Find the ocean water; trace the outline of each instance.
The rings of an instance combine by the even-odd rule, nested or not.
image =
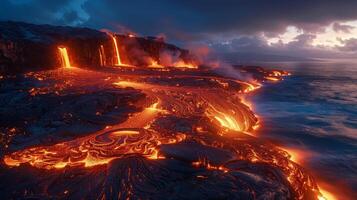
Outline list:
[[[290,149],[297,154],[299,163],[315,177],[320,186],[341,199],[352,199],[357,198],[357,63],[343,62],[331,62],[289,63],[263,63],[263,65],[286,70],[292,73],[292,76],[286,78],[283,82],[267,84],[249,97],[254,104],[254,111],[260,116],[263,125],[258,133],[260,138],[267,139],[284,148]]]

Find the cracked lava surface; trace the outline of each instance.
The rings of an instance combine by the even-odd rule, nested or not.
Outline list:
[[[31,86],[25,92],[27,104],[45,102],[50,98],[63,99],[57,104],[51,105],[52,109],[65,110],[64,115],[70,125],[75,117],[81,120],[81,125],[73,130],[101,121],[99,125],[83,133],[56,137],[57,132],[53,132],[54,137],[47,143],[31,136],[26,140],[18,140],[18,146],[6,143],[9,148],[3,158],[0,174],[1,179],[6,180],[7,188],[3,182],[0,186],[8,196],[3,198],[76,199],[231,199],[325,199],[311,175],[295,162],[288,152],[260,139],[254,132],[260,126],[258,117],[252,110],[252,106],[244,100],[244,95],[261,87],[263,81],[270,82],[278,81],[289,73],[282,71],[273,71],[256,68],[251,71],[244,69],[244,73],[252,77],[258,77],[252,81],[244,81],[220,75],[210,70],[189,69],[185,70],[172,69],[168,70],[154,69],[126,69],[116,68],[93,71],[71,67],[67,68],[26,74],[21,81]],[[36,119],[26,121],[27,124],[43,122],[43,113]],[[108,120],[108,116],[115,116],[118,112],[122,117]],[[6,129],[15,132],[24,128],[15,127]],[[99,99],[93,99],[91,95],[99,95]],[[6,80],[11,85],[11,77]]]

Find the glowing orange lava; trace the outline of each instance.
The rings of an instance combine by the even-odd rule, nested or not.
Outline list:
[[[318,200],[337,200],[338,198],[336,196],[320,187],[319,186],[319,190],[320,194],[318,194]]]
[[[310,156],[311,156],[309,152],[308,154],[308,151],[305,151],[298,149],[284,147],[284,148],[281,147],[279,148],[287,152],[290,158],[290,160],[291,160],[297,163],[302,164],[304,161],[305,160]]]
[[[279,78],[273,77],[267,76],[269,77],[264,77],[268,80],[272,81],[276,82],[274,81],[279,81]]]
[[[137,36],[135,34],[131,33],[127,35],[129,36],[127,37],[134,38]]]
[[[149,159],[159,159],[163,158],[159,153],[157,147],[162,144],[170,144],[180,142],[187,137],[183,134],[178,134],[170,137],[164,136],[154,131],[148,130],[141,128],[148,126],[159,112],[165,112],[158,108],[159,101],[145,109],[141,112],[130,118],[125,122],[116,126],[108,127],[98,132],[85,137],[76,139],[72,141],[60,143],[52,146],[44,147],[35,147],[13,153],[4,157],[4,162],[9,166],[18,166],[23,163],[28,163],[34,167],[48,169],[59,169],[68,166],[77,166],[92,167],[98,165],[106,164],[115,159],[137,154],[141,155]]]
[[[299,150],[298,149],[288,148],[285,147],[280,149],[286,151],[289,157],[289,159],[296,163],[301,164],[302,164],[307,157],[311,155],[305,151]],[[330,192],[328,191],[320,185],[318,185],[318,189],[315,189],[317,197],[320,200],[337,200],[336,196]]]
[[[116,37],[113,35],[112,36],[114,47],[114,49],[116,57],[116,61],[115,65],[119,66],[123,65],[122,64],[121,60],[118,46]]]
[[[178,68],[182,68],[197,69],[198,67],[198,66],[192,63],[186,63],[185,61],[181,60],[178,61],[173,63],[173,67]]]
[[[164,68],[164,66],[163,66],[158,63],[159,62],[153,59],[150,59],[150,65],[147,67],[152,68]]]
[[[71,66],[67,50],[65,47],[58,47],[61,57],[62,64],[64,68],[71,68]]]
[[[91,167],[107,164],[116,159],[121,159],[132,156],[137,156],[149,159],[165,159],[164,153],[160,152],[162,145],[178,143],[186,139],[192,139],[202,145],[229,151],[232,156],[229,161],[243,161],[249,164],[259,164],[264,163],[279,169],[284,176],[284,183],[289,183],[296,195],[297,199],[304,199],[306,191],[312,191],[317,199],[337,199],[324,188],[319,189],[313,178],[297,164],[302,162],[306,155],[294,149],[279,149],[272,145],[270,146],[255,140],[256,137],[249,133],[259,127],[259,120],[252,110],[253,106],[243,98],[246,93],[251,92],[262,86],[257,82],[248,82],[219,77],[191,74],[184,71],[177,74],[170,74],[164,76],[156,70],[147,70],[148,74],[142,75],[129,73],[118,76],[104,76],[100,79],[115,89],[131,88],[140,91],[146,99],[139,103],[138,110],[125,121],[115,125],[107,126],[101,130],[82,137],[48,146],[39,146],[22,150],[6,155],[3,159],[6,165],[14,167],[25,163],[38,168],[52,170],[61,169],[69,167]],[[206,158],[202,158],[197,161],[191,162],[192,166],[209,170],[218,170],[213,173],[231,173],[234,169],[228,163],[214,164]],[[185,122],[194,119],[192,130],[196,130],[195,134],[190,132],[190,128],[186,129],[179,127],[174,130],[177,120]],[[265,79],[278,81],[285,73],[274,71]],[[122,65],[115,36],[112,36],[116,53],[117,65]],[[101,64],[105,65],[104,47],[100,46],[99,53]],[[43,91],[34,88],[29,90],[30,95],[42,94]],[[187,64],[183,62],[176,65],[180,67],[197,68],[197,66]],[[150,67],[163,68],[158,62],[152,59]],[[66,48],[59,48],[61,53],[65,52],[69,64]],[[206,175],[196,175],[197,178],[206,178]],[[173,125],[168,128],[163,128],[167,125]]]
[[[100,45],[99,52],[100,64],[101,66],[105,66],[106,64],[106,57],[104,49],[104,46],[102,45]]]
[[[209,170],[219,170],[225,172],[223,173],[227,173],[229,170],[229,169],[222,166],[216,166],[211,164],[208,160],[208,159],[205,158],[201,159],[201,158],[197,161],[192,162],[192,165],[196,167],[201,167],[205,168]]]
[[[260,84],[256,84],[246,83],[248,86],[244,91],[244,93],[252,92],[253,91],[260,88],[262,86]]]
[[[142,155],[150,158],[157,157],[157,151],[155,148],[159,143],[155,142],[159,135],[152,135],[137,131],[129,130],[114,130],[112,131],[107,131],[91,137],[87,137],[68,142],[62,143],[48,147],[36,147],[20,152],[18,152],[4,158],[5,163],[10,166],[17,166],[22,163],[28,163],[35,167],[47,169],[59,168],[63,168],[67,166],[78,166],[91,167],[108,163],[113,159],[132,154],[142,154]],[[142,148],[137,148],[138,146],[142,146]]]
[[[211,116],[216,120],[217,120],[222,127],[237,131],[242,131],[241,125],[239,123],[233,116],[233,115],[228,114],[221,111],[212,106],[211,105],[209,109],[207,109],[206,113],[210,118]]]

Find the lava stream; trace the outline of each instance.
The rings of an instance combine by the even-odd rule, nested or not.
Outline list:
[[[71,66],[67,50],[65,47],[58,47],[61,57],[62,64],[64,68],[71,68]]]
[[[186,137],[182,134],[178,134],[174,136],[166,137],[154,131],[143,129],[143,127],[147,127],[152,121],[162,110],[158,109],[158,102],[145,109],[141,112],[131,117],[123,123],[112,127],[107,127],[103,130],[85,137],[76,139],[72,141],[57,144],[52,146],[36,147],[14,153],[9,156],[5,156],[4,161],[8,166],[18,166],[23,163],[28,163],[35,167],[47,169],[62,168],[69,166],[79,166],[90,167],[108,163],[114,159],[133,154],[138,154],[151,159],[157,159],[161,157],[158,154],[157,146],[164,144],[169,144],[181,141]]]
[[[268,166],[277,170],[285,178],[282,182],[290,187],[297,199],[303,199],[307,194],[311,194],[317,198],[328,198],[324,191],[319,189],[313,178],[293,161],[298,161],[294,155],[290,156],[286,151],[279,149],[272,145],[264,143],[253,136],[247,136],[259,125],[257,117],[252,110],[250,105],[240,95],[253,91],[260,87],[260,83],[250,83],[217,76],[195,74],[183,75],[169,74],[165,76],[153,69],[146,75],[131,73],[116,75],[105,79],[102,83],[109,84],[111,89],[118,89],[129,88],[140,91],[146,98],[143,104],[141,112],[135,113],[122,123],[104,128],[87,136],[49,146],[39,146],[18,151],[5,156],[4,161],[7,166],[18,166],[26,163],[37,168],[46,169],[60,169],[68,167],[91,167],[106,164],[115,160],[133,156],[149,159],[164,159],[167,154],[161,154],[161,145],[175,144],[188,139],[207,148],[227,152],[227,161],[216,165],[205,158],[191,163],[193,167],[203,168],[234,176],[234,172],[239,172],[239,167],[235,168],[228,165],[233,162],[244,163],[237,166],[251,165],[256,167],[260,165]],[[264,79],[275,78],[280,81],[284,73],[276,71]],[[113,40],[117,56],[117,64],[121,65],[118,48],[114,35]],[[184,122],[189,122],[191,127],[183,126]],[[157,62],[152,65],[159,65]]]
[[[121,60],[118,46],[116,37],[113,35],[112,36],[114,47],[114,49],[116,57],[116,61],[115,65],[117,66],[121,66],[122,64]]]

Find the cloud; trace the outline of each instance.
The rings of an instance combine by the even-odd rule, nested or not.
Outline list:
[[[110,26],[114,23],[119,23],[141,32],[154,34],[161,31],[167,33],[179,31],[196,34],[214,34],[224,32],[228,32],[244,34],[256,33],[261,31],[268,32],[281,32],[289,25],[294,25],[299,28],[302,28],[311,32],[321,31],[321,27],[329,24],[334,21],[340,21],[357,19],[357,14],[355,11],[357,7],[357,1],[353,0],[332,0],[328,1],[322,0],[298,1],[274,0],[267,1],[265,0],[227,0],[223,1],[217,0],[172,0],[168,1],[164,0],[149,1],[139,0],[123,1],[103,0],[101,1],[87,1],[83,7],[91,17],[87,24],[104,25]]]
[[[0,8],[0,20],[5,20],[22,21],[32,23],[36,23],[41,24],[45,23],[57,25],[77,25],[84,21],[86,15],[80,6],[86,0],[73,0],[75,1],[67,0],[56,1],[38,0],[2,0]]]
[[[214,37],[218,34],[224,35],[251,34],[262,32],[271,36],[281,33],[290,25],[303,29],[307,32],[321,32],[323,27],[333,22],[357,19],[357,0],[321,0],[299,1],[273,0],[201,0],[157,0],[153,1],[141,0],[126,1],[122,0],[64,0],[58,1],[36,0],[4,0],[0,9],[0,19],[18,20],[39,23],[50,23],[87,26],[94,28],[104,28],[116,30],[118,26],[123,26],[145,35],[156,35],[162,32],[176,40],[197,40],[209,37]],[[349,26],[336,23],[335,29],[341,31],[349,31]]]
[[[312,34],[301,34],[297,36],[296,35],[295,39],[287,44],[288,47],[298,48],[302,48],[311,47],[313,41],[316,37],[316,35]]]
[[[181,45],[185,43],[211,43],[211,46],[219,50],[234,51],[232,50],[285,53],[304,55],[308,54],[317,55],[317,52],[323,52],[323,55],[330,54],[331,50],[321,46],[312,45],[317,35],[325,31],[326,26],[332,24],[333,31],[340,33],[355,33],[352,25],[345,25],[345,21],[357,20],[357,0],[320,0],[298,1],[276,0],[172,0],[157,0],[153,1],[141,0],[72,0],[51,1],[43,0],[3,0],[0,9],[0,20],[17,20],[35,23],[48,23],[58,25],[68,25],[85,26],[98,29],[104,28],[114,31],[130,30],[130,32],[136,32],[142,35],[155,35],[165,34],[169,41]],[[286,31],[289,26],[299,30],[298,36],[292,40],[280,41],[279,36]],[[353,41],[345,42],[345,48],[339,46],[334,49],[337,51],[346,51],[353,48]],[[278,38],[271,44],[266,39],[274,37]]]
[[[321,57],[340,56],[341,48],[337,47],[333,49],[322,45],[314,46],[313,43],[317,36],[325,31],[327,26],[333,24],[333,31],[346,33],[353,30],[352,26],[341,23],[343,22],[357,19],[357,0],[332,0],[328,1],[322,0],[298,1],[274,0],[223,0],[172,0],[168,1],[164,0],[148,1],[141,0],[121,1],[108,0],[96,1],[91,0],[84,3],[83,8],[90,16],[85,25],[97,27],[106,27],[118,32],[118,27],[123,26],[145,35],[156,35],[164,33],[170,41],[180,45],[184,43],[211,43],[211,47],[217,51],[228,52],[255,52],[279,54],[298,56]],[[281,42],[279,41],[270,46],[267,38],[277,37],[286,31],[289,26],[299,30],[296,37],[289,41]]]
[[[336,32],[351,33],[351,32],[355,27],[349,25],[345,25],[335,22],[332,26],[334,31]]]
[[[328,48],[324,46],[316,46],[312,44],[317,35],[308,33],[306,34],[301,34],[297,36],[291,41],[287,43],[280,41],[270,44],[268,42],[263,36],[252,35],[248,36],[240,36],[237,38],[221,43],[219,42],[211,44],[211,48],[215,49],[217,53],[224,57],[228,55],[230,61],[234,62],[240,59],[246,59],[248,58],[253,61],[255,56],[261,56],[265,59],[269,56],[280,56],[281,59],[306,58],[345,58],[355,57],[357,52],[357,39],[342,40],[345,46],[341,46],[334,48]],[[235,55],[238,59],[233,59]]]
[[[340,47],[338,47],[339,50],[349,52],[357,52],[357,39],[355,38],[350,38],[352,39],[344,40],[341,41],[344,45]]]

